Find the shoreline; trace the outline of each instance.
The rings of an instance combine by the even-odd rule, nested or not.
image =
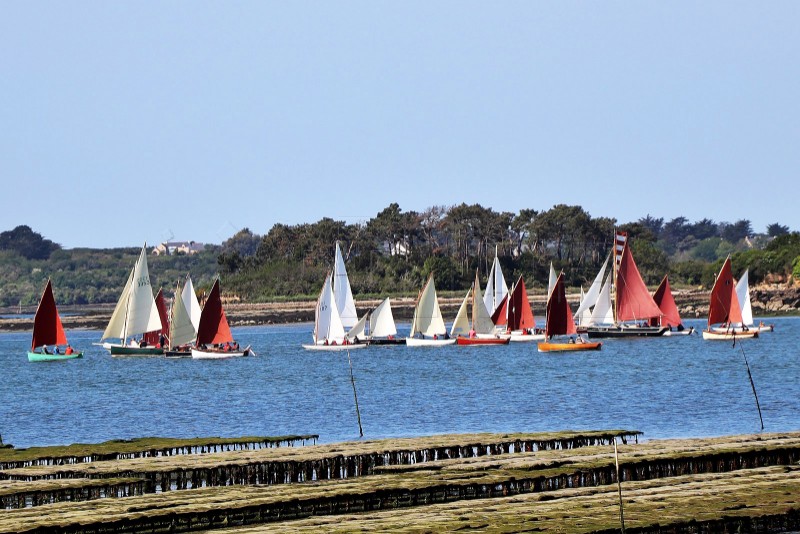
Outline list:
[[[225,303],[225,311],[231,327],[243,326],[284,325],[313,322],[316,301],[285,301],[261,303]],[[754,315],[765,318],[771,317],[800,315],[800,288],[765,286],[751,289],[751,301]],[[59,306],[62,323],[66,329],[102,330],[106,328],[115,304]],[[672,291],[681,315],[685,319],[707,317],[710,291],[695,289]],[[35,306],[23,309],[22,317],[16,317],[18,310],[14,308],[0,308],[0,326],[0,332],[32,331]],[[392,298],[392,309],[395,320],[412,320],[415,297]],[[441,311],[446,318],[454,316],[462,301],[461,297],[439,297]],[[359,316],[377,306],[382,299],[357,300],[356,305]],[[545,295],[535,295],[529,298],[535,313],[542,315],[546,304]],[[572,306],[576,307],[579,297],[576,292],[567,296]]]

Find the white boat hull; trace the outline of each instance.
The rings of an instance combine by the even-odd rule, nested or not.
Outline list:
[[[714,340],[731,341],[735,339],[743,339],[758,338],[758,332],[754,330],[746,332],[721,332],[705,330],[702,332],[704,340]]]
[[[512,333],[510,337],[510,342],[526,342],[541,341],[545,340],[545,334],[516,334]]]
[[[406,345],[410,347],[435,346],[439,346],[452,345],[456,343],[456,338],[448,339],[434,339],[426,338],[422,339],[418,338],[406,338]]]
[[[690,335],[694,333],[694,327],[690,327],[687,329],[685,329],[681,331],[673,330],[668,331],[664,333],[664,336],[670,337],[677,336],[685,336]]]
[[[307,350],[318,351],[341,351],[354,350],[364,348],[368,346],[367,344],[363,343],[354,343],[350,344],[326,344],[303,344],[302,347]]]
[[[223,351],[215,350],[215,351],[192,348],[191,353],[192,359],[228,359],[238,357],[250,356],[250,348],[249,346],[242,351]]]

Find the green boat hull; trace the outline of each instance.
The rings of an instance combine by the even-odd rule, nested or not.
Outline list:
[[[46,354],[28,351],[28,358],[29,362],[53,361],[57,361],[81,358],[83,357],[83,352],[77,352],[69,355],[63,354]]]
[[[164,353],[163,348],[147,347],[142,348],[140,347],[120,346],[112,345],[109,349],[112,356],[162,356]]]

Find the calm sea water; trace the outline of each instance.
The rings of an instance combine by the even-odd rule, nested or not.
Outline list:
[[[502,347],[449,347],[441,348],[372,347],[351,352],[365,438],[375,438],[457,432],[627,428],[642,430],[646,438],[709,436],[760,431],[759,418],[739,343],[709,342],[695,336],[657,339],[606,340],[601,352],[555,355],[537,353],[535,344],[513,344]],[[169,437],[318,434],[323,443],[358,438],[358,427],[346,353],[305,352],[300,345],[310,339],[311,324],[238,328],[233,333],[243,346],[251,343],[259,356],[222,361],[169,360],[161,358],[112,358],[100,347],[91,345],[100,339],[100,331],[67,331],[71,344],[86,351],[84,359],[51,363],[28,363],[26,355],[30,333],[0,333],[0,433],[5,441],[19,447],[149,436]],[[766,431],[800,430],[800,318],[775,318],[776,332],[742,343],[757,387]],[[703,321],[689,321],[702,329]]]

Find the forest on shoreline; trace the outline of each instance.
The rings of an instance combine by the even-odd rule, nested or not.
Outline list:
[[[199,292],[209,287],[218,273],[223,279],[223,292],[246,303],[316,298],[325,275],[332,266],[336,240],[340,242],[346,261],[350,281],[356,298],[415,295],[430,272],[435,273],[437,289],[459,291],[468,288],[478,270],[484,282],[496,252],[509,285],[521,275],[532,293],[544,291],[551,261],[556,269],[564,271],[568,285],[574,288],[590,284],[611,249],[615,229],[628,233],[634,256],[647,285],[655,286],[666,273],[675,287],[710,287],[724,258],[731,254],[735,276],[749,268],[751,284],[800,281],[800,234],[776,222],[760,233],[754,231],[748,219],[719,223],[708,219],[692,222],[681,216],[668,221],[648,215],[627,224],[605,217],[593,217],[579,206],[557,205],[543,212],[525,208],[518,213],[498,212],[480,205],[434,206],[422,212],[405,212],[394,202],[365,223],[351,224],[325,217],[316,222],[294,225],[276,224],[263,236],[244,228],[220,245],[207,245],[199,254],[148,255],[151,284],[171,295],[176,284],[189,272]],[[136,248],[92,249],[85,248],[65,249],[24,225],[0,234],[0,306],[35,305],[47,278],[53,279],[59,304],[95,304],[115,302],[140,249]]]

